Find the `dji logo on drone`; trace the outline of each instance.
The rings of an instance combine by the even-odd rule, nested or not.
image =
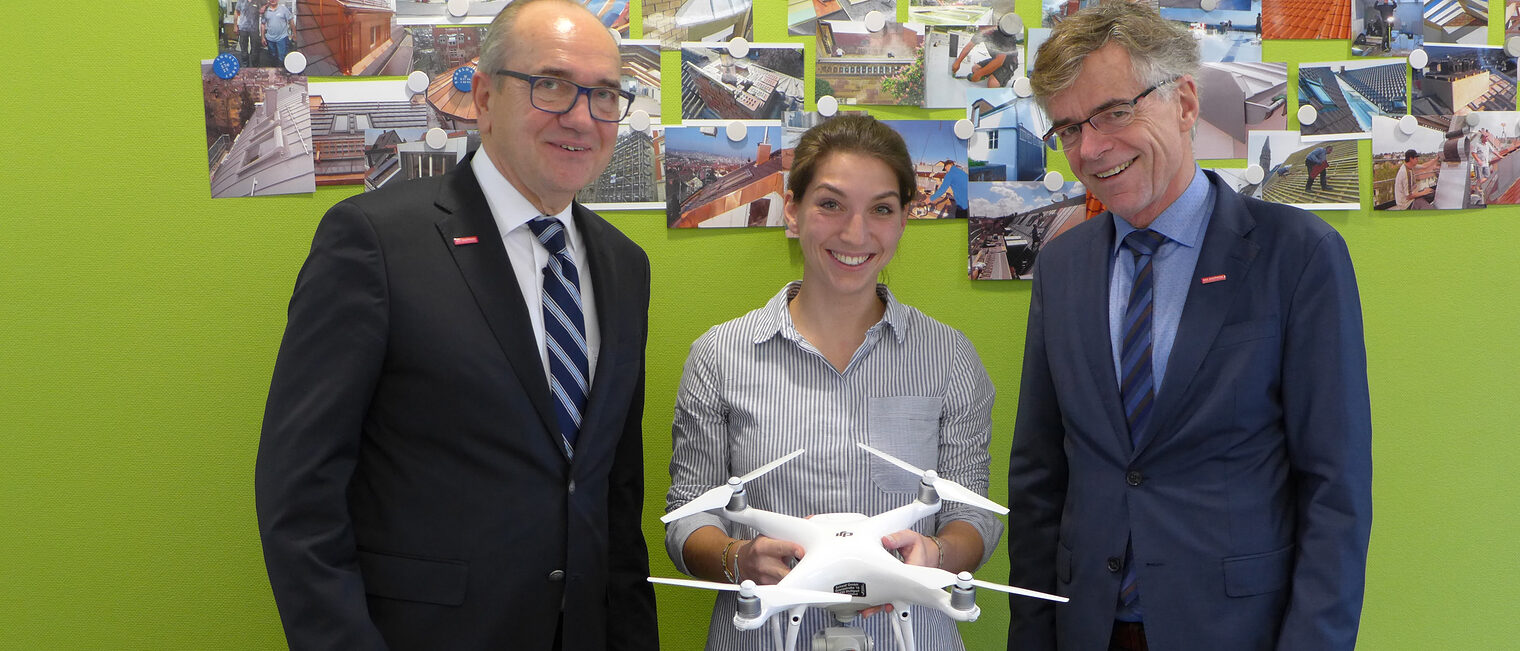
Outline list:
[[[853,536],[853,533],[847,530],[843,530],[836,533],[836,537],[848,537]]]

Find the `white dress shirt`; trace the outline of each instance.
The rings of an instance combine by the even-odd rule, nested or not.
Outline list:
[[[484,194],[500,233],[520,290],[528,309],[537,348],[546,378],[550,377],[543,316],[543,269],[548,265],[549,253],[539,242],[527,223],[540,215],[539,211],[504,177],[483,148],[478,148],[471,162],[472,169]],[[600,338],[590,271],[585,247],[568,206],[553,217],[562,223],[566,233],[568,249],[578,272],[588,354],[588,382],[593,381],[599,353]]]

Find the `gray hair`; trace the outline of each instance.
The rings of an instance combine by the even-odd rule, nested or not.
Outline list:
[[[1073,86],[1088,55],[1113,41],[1129,53],[1136,80],[1145,87],[1161,84],[1184,75],[1197,75],[1200,59],[1198,44],[1188,30],[1178,23],[1162,18],[1149,4],[1124,0],[1105,0],[1102,4],[1079,11],[1058,24],[1039,50],[1030,80],[1036,102],[1045,111],[1050,97]],[[1176,85],[1169,85],[1155,91],[1169,96],[1175,93]]]
[[[513,54],[513,36],[518,16],[526,7],[543,2],[554,2],[594,17],[596,16],[581,4],[572,0],[512,0],[492,21],[481,43],[478,70],[490,76],[495,76],[497,70],[510,67],[510,59]],[[495,77],[494,83],[500,84],[501,77]]]

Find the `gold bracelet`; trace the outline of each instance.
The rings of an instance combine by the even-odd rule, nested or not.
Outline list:
[[[936,535],[928,535],[925,537],[931,540],[937,545],[938,557],[936,568],[943,569],[944,553],[943,543]]]
[[[734,574],[730,573],[728,562],[728,550],[736,543],[740,541],[737,539],[733,539],[726,544],[722,549],[720,553],[720,566],[726,580],[731,583],[737,583]]]

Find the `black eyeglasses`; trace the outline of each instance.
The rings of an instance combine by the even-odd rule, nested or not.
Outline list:
[[[1075,147],[1080,142],[1083,125],[1091,125],[1098,133],[1113,134],[1132,123],[1136,115],[1136,106],[1140,100],[1164,85],[1175,82],[1179,78],[1174,78],[1149,87],[1129,101],[1117,103],[1099,110],[1082,121],[1051,128],[1042,138],[1047,147],[1058,151]]]
[[[539,110],[555,114],[564,114],[572,109],[581,95],[587,96],[589,113],[593,119],[605,122],[620,122],[629,112],[634,95],[630,91],[609,87],[586,87],[558,77],[532,75],[499,68],[495,73],[523,80],[530,84],[530,99],[533,106]]]

